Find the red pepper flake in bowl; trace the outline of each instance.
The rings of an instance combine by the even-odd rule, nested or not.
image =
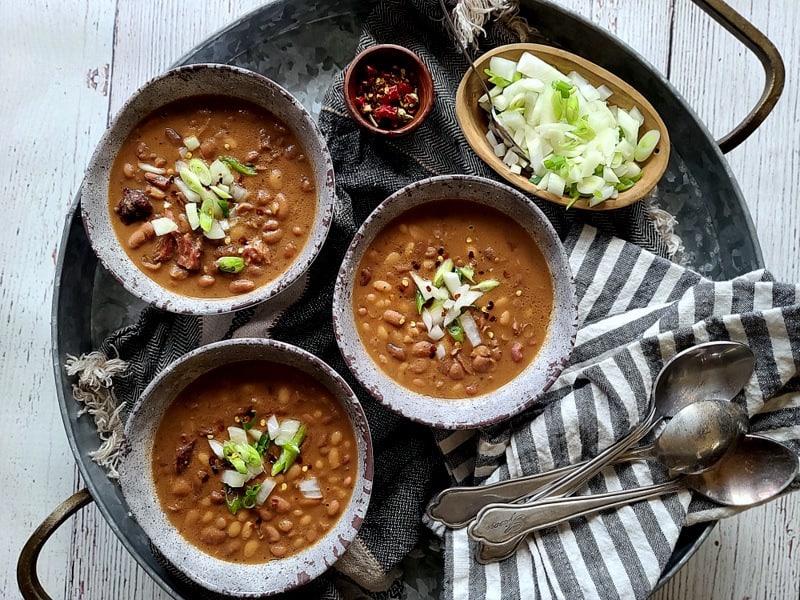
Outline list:
[[[381,128],[398,129],[413,119],[418,111],[420,104],[415,74],[405,67],[394,64],[388,68],[380,68],[367,63],[359,80],[358,93],[354,100],[360,112],[375,126]]]
[[[382,44],[368,48],[358,55],[348,68],[345,76],[344,93],[348,110],[354,119],[365,129],[378,135],[398,136],[408,134],[419,126],[432,109],[434,92],[432,78],[427,67],[416,54],[401,46],[389,44]]]

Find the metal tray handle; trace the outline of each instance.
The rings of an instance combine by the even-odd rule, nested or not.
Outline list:
[[[37,563],[39,555],[44,545],[54,532],[70,517],[93,500],[89,490],[85,488],[80,490],[65,500],[43,521],[26,542],[20,554],[17,565],[17,581],[24,600],[51,600],[39,581],[37,570]]]
[[[765,81],[762,95],[752,110],[733,130],[717,142],[723,154],[731,151],[747,139],[760,125],[770,113],[779,99],[785,84],[785,66],[777,48],[763,33],[722,0],[693,0],[695,4],[705,12],[751,51],[760,61],[765,73]]]

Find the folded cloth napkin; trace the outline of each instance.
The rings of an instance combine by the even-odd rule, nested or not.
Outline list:
[[[737,399],[750,415],[750,431],[773,438],[800,453],[800,285],[776,283],[766,271],[753,272],[730,281],[713,282],[638,247],[587,226],[576,230],[565,241],[577,287],[580,326],[570,363],[542,400],[543,408],[520,416],[514,422],[479,432],[439,433],[453,479],[462,484],[491,483],[567,465],[595,456],[645,417],[654,378],[668,359],[685,348],[710,340],[735,340],[749,345],[756,357],[756,372]],[[473,599],[588,598],[647,598],[673,551],[682,526],[732,515],[736,510],[719,506],[687,491],[588,517],[530,535],[511,559],[483,567],[472,560],[477,546],[464,529],[443,531],[445,542],[445,577],[443,598]],[[668,473],[656,462],[632,462],[607,468],[578,493],[600,493],[666,481]],[[800,489],[799,479],[788,490]]]
[[[505,426],[481,432],[434,432],[386,410],[357,385],[340,356],[332,334],[331,307],[333,283],[346,248],[359,225],[381,200],[404,185],[435,174],[464,173],[500,179],[468,149],[453,112],[455,89],[467,66],[446,32],[437,0],[378,1],[364,25],[358,49],[380,42],[399,43],[417,52],[432,70],[438,98],[433,113],[413,136],[387,142],[362,133],[347,115],[342,98],[342,76],[337,77],[326,97],[319,123],[330,147],[336,173],[338,204],[328,240],[305,280],[283,296],[285,307],[257,307],[222,316],[200,318],[145,309],[136,323],[111,334],[94,354],[70,361],[66,368],[77,377],[75,395],[95,417],[103,444],[94,456],[113,476],[120,430],[128,410],[151,379],[169,363],[200,344],[231,337],[268,336],[297,345],[321,357],[345,377],[359,396],[371,425],[375,454],[375,479],[369,511],[357,538],[330,574],[297,591],[296,598],[401,597],[400,564],[427,531],[421,520],[425,505],[436,491],[450,482],[471,483],[513,476],[593,455],[624,432],[641,415],[650,378],[664,359],[684,346],[713,336],[741,335],[741,327],[729,331],[729,318],[704,320],[708,314],[746,313],[752,316],[790,288],[760,281],[776,293],[741,291],[758,283],[748,279],[716,286],[655,256],[666,256],[668,250],[645,201],[617,211],[594,213],[571,211],[534,199],[567,242],[575,264],[584,326],[569,370],[538,407]],[[467,540],[459,534],[446,533],[445,597],[481,597],[501,594],[508,598],[572,594],[597,595],[624,583],[640,595],[650,588],[670,552],[684,516],[688,495],[656,512],[636,536],[627,529],[603,534],[575,529],[594,546],[556,538],[531,537],[535,552],[522,552],[499,567],[480,567],[472,561]],[[468,32],[482,31],[480,50],[521,39],[545,40],[513,16],[513,3],[500,0],[459,0],[454,7]],[[797,333],[785,328],[782,346],[768,346],[764,356],[781,358],[767,375],[789,373],[788,357],[800,355]],[[753,420],[753,428],[798,422],[797,406],[787,399],[770,402],[771,416]],[[593,490],[647,481],[639,466],[592,482]],[[624,580],[598,557],[611,549],[637,567],[619,570]],[[762,397],[776,397],[787,382],[779,377],[764,380],[761,386],[773,386]],[[767,328],[760,337],[748,331],[748,342],[762,344],[779,335]],[[675,303],[682,292],[691,289],[698,302]],[[748,397],[752,415],[761,408],[757,396]],[[659,342],[659,330],[672,331],[672,341]],[[638,379],[629,382],[628,374],[639,371]],[[584,220],[594,228],[581,229]],[[690,324],[703,323],[696,332]],[[673,528],[662,532],[671,519]]]

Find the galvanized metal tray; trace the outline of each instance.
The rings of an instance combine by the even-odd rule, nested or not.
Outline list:
[[[763,266],[760,248],[743,198],[720,149],[728,150],[746,138],[768,114],[783,86],[783,66],[772,44],[719,0],[694,0],[759,56],[767,74],[764,95],[755,109],[736,130],[718,144],[672,86],[632,49],[588,21],[542,0],[522,1],[522,11],[555,44],[594,61],[629,81],[651,100],[669,127],[673,142],[671,160],[658,192],[660,205],[677,217],[688,264],[707,277],[723,280]],[[53,366],[57,384],[58,400],[69,441],[87,487],[58,507],[29,540],[20,557],[21,589],[27,598],[47,598],[35,575],[36,559],[44,542],[67,517],[93,499],[115,534],[145,570],[161,587],[176,598],[189,597],[192,592],[156,559],[142,530],[130,517],[119,488],[88,455],[98,444],[96,429],[89,416],[78,417],[80,406],[71,396],[71,382],[63,369],[67,357],[94,350],[106,333],[133,320],[142,306],[104,272],[94,256],[80,220],[78,194],[68,216],[60,247],[53,304]],[[262,73],[286,87],[315,115],[320,112],[322,96],[333,78],[352,58],[362,22],[373,3],[356,0],[276,0],[253,12],[214,35],[183,57],[178,64],[213,62],[234,64]],[[714,525],[707,524],[684,528],[659,584],[666,582],[697,549]],[[603,47],[601,56],[593,51]]]

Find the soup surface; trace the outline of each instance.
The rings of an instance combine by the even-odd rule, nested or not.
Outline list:
[[[516,377],[531,361],[543,343],[552,312],[553,292],[551,275],[540,250],[521,226],[495,209],[467,201],[445,200],[413,208],[395,219],[376,236],[364,254],[355,275],[353,294],[354,318],[365,348],[382,370],[400,384],[419,393],[439,398],[463,398],[491,392]]]
[[[109,188],[109,207],[113,226],[121,246],[141,271],[164,287],[182,295],[198,297],[225,297],[246,293],[275,279],[289,267],[308,239],[317,204],[313,168],[291,130],[271,113],[247,101],[215,96],[198,96],[167,105],[139,123],[124,143],[112,167]]]
[[[311,546],[333,526],[351,497],[357,472],[357,448],[354,433],[344,408],[326,388],[295,368],[258,361],[246,361],[221,367],[200,377],[181,392],[169,406],[155,435],[152,466],[159,500],[170,521],[188,541],[214,557],[233,562],[258,563],[289,556]]]

